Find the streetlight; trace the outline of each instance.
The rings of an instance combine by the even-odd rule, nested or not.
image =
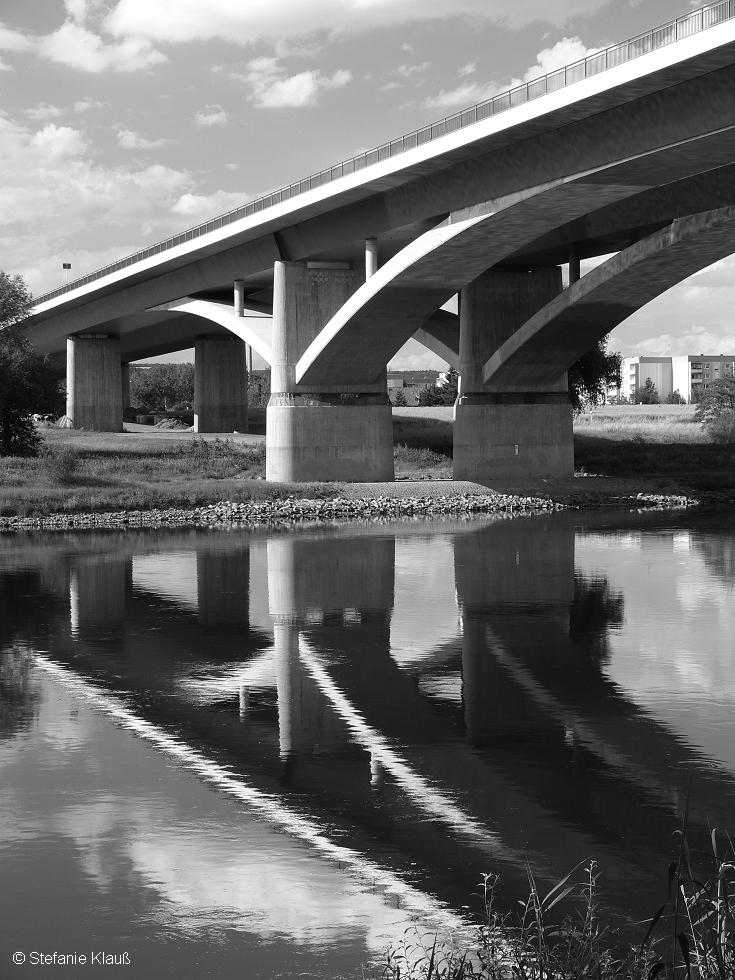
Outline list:
[[[69,279],[69,272],[72,268],[71,263],[66,263],[65,261],[62,265],[62,269],[67,271],[66,272],[66,282],[68,285]]]

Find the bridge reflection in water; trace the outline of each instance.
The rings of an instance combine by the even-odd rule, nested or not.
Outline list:
[[[600,539],[613,548],[640,518],[618,518],[613,528],[566,514],[541,519],[299,529],[292,532],[179,532],[69,535],[6,541],[0,569],[8,602],[0,634],[3,650],[39,650],[70,677],[90,683],[158,731],[182,740],[203,758],[325,831],[326,837],[455,909],[481,909],[476,887],[482,872],[499,872],[506,901],[524,892],[527,862],[541,881],[552,883],[579,861],[598,860],[604,898],[620,917],[649,915],[662,898],[672,838],[690,796],[690,827],[695,836],[735,814],[735,757],[712,761],[687,730],[678,730],[614,677],[612,665],[625,638],[626,595],[589,559],[588,541]],[[685,535],[703,569],[732,583],[732,536],[660,528],[653,516],[637,542],[652,554],[665,554],[676,533]],[[6,737],[31,725],[37,709],[30,687],[10,677],[5,659],[5,691],[15,690],[15,709],[0,716]]]

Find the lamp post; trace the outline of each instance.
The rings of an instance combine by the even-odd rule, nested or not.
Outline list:
[[[66,282],[68,285],[69,279],[69,272],[71,269],[71,263],[64,262],[62,265],[62,269],[66,271]]]

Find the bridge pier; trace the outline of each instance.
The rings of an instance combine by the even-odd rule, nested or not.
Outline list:
[[[73,422],[74,428],[95,431],[123,431],[123,379],[119,338],[101,334],[83,334],[67,338],[67,389],[66,414]]]
[[[372,384],[339,383],[339,365],[335,373],[335,383],[317,388],[296,384],[296,365],[299,358],[336,311],[341,307],[364,280],[364,272],[345,268],[311,268],[303,264],[278,261],[274,267],[273,347],[271,395],[267,409],[266,479],[270,481],[306,481],[317,480],[382,481],[393,479],[392,418],[385,370]]]
[[[201,336],[195,340],[195,385],[194,430],[198,432],[246,432],[248,424],[246,345],[237,337],[211,336]]]
[[[545,477],[569,478],[573,473],[572,411],[567,392],[566,374],[535,390],[495,390],[483,383],[483,366],[490,356],[539,309],[562,291],[561,270],[555,266],[529,269],[492,268],[462,290],[460,296],[460,392],[455,409],[454,442],[454,478],[480,481]]]

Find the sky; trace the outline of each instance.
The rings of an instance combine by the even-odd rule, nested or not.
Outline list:
[[[681,0],[433,0],[0,0],[0,270],[22,276],[36,295],[64,283],[63,262],[72,263],[72,279],[278,187],[475,102],[518,82],[577,60],[587,52],[638,33],[700,4]],[[615,330],[610,346],[624,354],[735,353],[735,261],[732,257],[674,288]],[[443,363],[411,341],[390,367],[444,367]]]

